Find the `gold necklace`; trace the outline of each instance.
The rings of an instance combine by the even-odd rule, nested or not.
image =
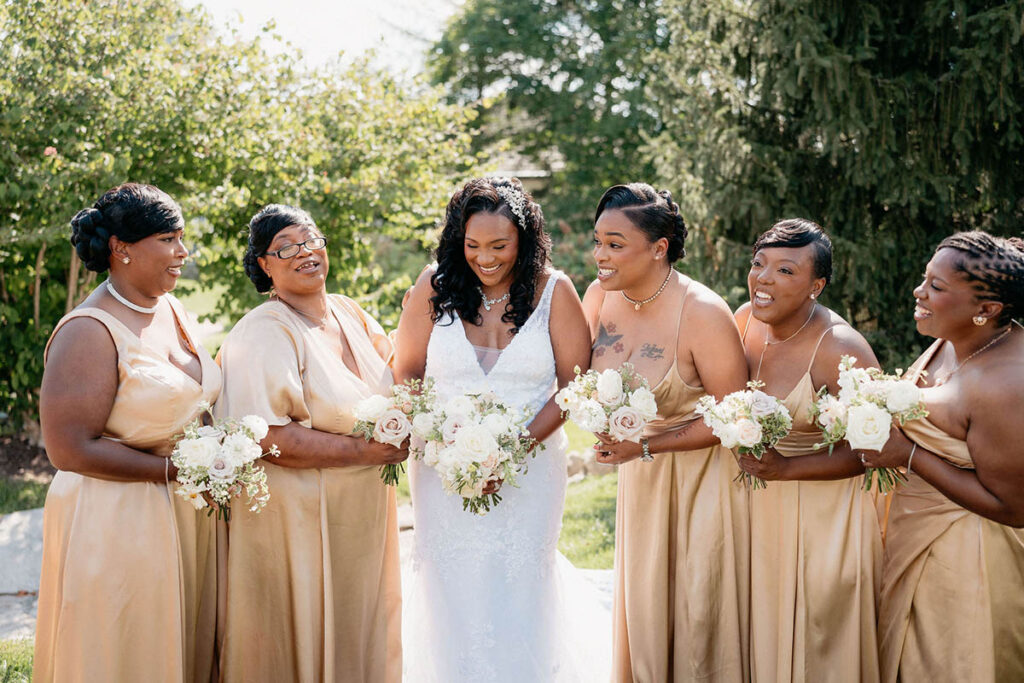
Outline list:
[[[777,345],[786,343],[796,336],[808,325],[812,318],[817,305],[815,302],[812,306],[809,314],[807,318],[797,331],[785,339],[780,341],[772,341],[768,339],[768,328],[765,332],[765,338],[755,376],[755,380],[759,379],[760,372],[766,350],[769,345]]]
[[[940,386],[946,383],[953,375],[957,371],[973,358],[997,343],[1009,334],[1013,327],[1012,323],[1005,331],[995,336],[988,342],[965,358],[962,362],[957,362],[952,370],[947,374],[941,378],[936,378],[934,386]]]
[[[275,294],[274,298],[284,304],[293,311],[304,317],[308,320],[316,324],[318,328],[322,329],[326,328],[330,311],[329,304],[323,316],[318,317],[304,311],[294,306],[282,298],[281,298],[279,294]]]
[[[620,290],[621,294],[626,301],[633,305],[635,311],[639,311],[642,306],[653,301],[663,292],[669,281],[672,275],[673,269],[670,267],[665,279],[657,291],[651,296],[642,300],[636,300],[627,295],[624,290]]]

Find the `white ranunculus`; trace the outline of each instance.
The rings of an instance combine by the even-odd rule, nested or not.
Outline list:
[[[611,369],[607,369],[598,374],[597,385],[597,398],[600,403],[604,405],[616,405],[622,402],[624,395],[624,391],[621,376],[617,370]]]
[[[585,399],[578,404],[572,415],[572,419],[583,430],[596,433],[605,431],[607,427],[607,422],[606,415],[603,408],[600,403],[593,399]]]
[[[177,451],[185,467],[208,468],[220,451],[220,438],[211,436],[203,436],[198,438],[181,440],[177,445]]]
[[[817,419],[819,424],[826,430],[831,430],[835,425],[845,421],[847,413],[846,405],[833,395],[826,395],[821,400],[819,404],[819,414]]]
[[[453,442],[458,432],[465,426],[470,423],[469,419],[463,414],[457,413],[448,415],[441,427],[442,437],[445,442],[449,444]]]
[[[455,438],[454,447],[459,453],[461,457],[477,463],[482,462],[498,450],[498,445],[489,429],[483,425],[471,424],[459,430]]]
[[[382,395],[372,395],[358,402],[354,408],[353,415],[356,420],[372,423],[376,423],[382,414],[391,407],[391,399]]]
[[[649,421],[654,419],[657,415],[658,408],[655,396],[652,391],[644,387],[639,387],[630,394],[629,401],[629,405],[638,411],[643,418]]]
[[[849,408],[846,439],[854,450],[871,450],[880,451],[887,441],[889,437],[892,418],[887,410],[872,403],[866,403]]]
[[[243,426],[251,432],[257,442],[261,441],[267,436],[269,429],[267,422],[260,416],[251,414],[244,416],[241,420]]]
[[[779,402],[775,397],[771,396],[760,390],[753,390],[751,394],[749,401],[750,412],[752,417],[757,418],[765,417],[774,413],[779,406]]]
[[[512,426],[509,420],[503,415],[493,413],[485,416],[481,424],[496,438],[511,431]]]
[[[614,438],[620,441],[629,441],[638,442],[642,434],[645,425],[645,421],[638,411],[630,406],[622,406],[613,412],[609,418],[609,425],[608,432]]]
[[[736,428],[736,439],[739,446],[748,448],[752,448],[760,443],[763,435],[761,426],[757,421],[743,418],[737,421],[734,425]]]
[[[176,494],[184,499],[188,502],[197,510],[208,506],[205,498],[201,495],[205,491],[205,487],[186,481],[179,484],[175,491]]]
[[[227,435],[223,442],[221,450],[221,455],[226,458],[232,466],[239,466],[254,461],[262,456],[262,450],[259,445],[252,440],[248,435],[242,432],[237,432]]]
[[[471,415],[474,410],[474,405],[470,398],[464,395],[455,395],[446,402],[444,409],[444,414],[449,415],[457,414],[464,415]]]
[[[420,413],[415,415],[412,421],[412,431],[418,437],[425,440],[429,438],[436,425],[433,413]]]
[[[389,444],[397,448],[408,438],[412,430],[412,425],[405,413],[397,408],[391,408],[383,412],[376,422],[373,432],[373,439],[381,443]]]
[[[887,382],[885,397],[886,406],[891,412],[896,413],[902,412],[910,409],[917,405],[921,400],[921,394],[920,390],[913,382],[906,380],[895,381]]]
[[[739,444],[739,431],[738,426],[734,423],[722,423],[717,431],[713,431],[724,447],[728,449],[735,449]]]

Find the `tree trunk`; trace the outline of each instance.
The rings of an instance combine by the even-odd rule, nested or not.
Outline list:
[[[71,251],[71,258],[67,283],[67,293],[65,309],[65,314],[69,313],[76,304],[79,277],[81,261],[77,255],[76,249],[72,246]]]
[[[46,249],[46,243],[43,242],[38,253],[35,268],[35,275],[33,297],[33,316],[35,327],[39,329],[40,307],[41,273],[43,266],[43,261]]]

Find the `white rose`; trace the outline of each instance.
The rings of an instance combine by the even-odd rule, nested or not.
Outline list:
[[[498,437],[510,432],[512,426],[509,420],[501,414],[489,414],[483,418],[482,424],[494,437]]]
[[[207,470],[210,480],[216,482],[230,482],[234,480],[235,466],[230,462],[228,458],[222,455],[218,455],[209,466]]]
[[[202,494],[206,489],[204,487],[188,481],[179,484],[175,491],[176,494],[184,499],[192,505],[197,510],[207,507],[207,503]]]
[[[385,396],[379,395],[373,395],[358,402],[354,408],[353,415],[356,420],[372,423],[376,423],[382,414],[391,407],[391,400]]]
[[[234,467],[242,465],[254,461],[262,456],[262,449],[247,434],[240,432],[235,432],[225,437],[221,450],[221,455]]]
[[[612,437],[620,441],[629,441],[638,442],[642,434],[645,425],[645,421],[638,411],[630,406],[622,406],[613,412],[609,419],[609,432]]]
[[[185,467],[208,468],[220,451],[220,438],[211,436],[203,436],[199,438],[181,440],[177,445],[178,456]]]
[[[241,419],[242,425],[250,431],[257,442],[261,441],[267,436],[269,429],[267,422],[261,417],[257,415],[246,415]]]
[[[839,399],[831,395],[827,395],[819,402],[819,414],[817,420],[820,425],[826,430],[830,430],[837,424],[841,423],[846,420],[847,408]]]
[[[728,449],[735,449],[739,444],[739,431],[738,426],[734,423],[721,423],[720,427],[717,431],[713,430],[723,446]]]
[[[872,403],[867,403],[851,407],[848,411],[848,421],[846,433],[846,439],[852,448],[858,450],[871,450],[880,451],[889,438],[891,423],[892,419],[887,410]]]
[[[397,408],[390,408],[379,417],[373,430],[373,439],[381,443],[392,445],[399,448],[412,431],[412,425],[406,414]]]
[[[751,391],[749,403],[750,413],[752,417],[757,418],[765,417],[774,413],[778,409],[779,402],[776,398],[758,390]]]
[[[581,401],[572,415],[572,419],[581,429],[591,432],[604,432],[607,428],[607,422],[606,415],[603,408],[600,403],[592,399],[586,399]]]
[[[470,398],[464,395],[457,395],[449,399],[445,405],[444,409],[444,413],[450,416],[454,414],[461,415],[469,415],[473,413],[474,409],[474,405]]]
[[[906,380],[890,381],[887,384],[885,395],[886,406],[890,412],[897,413],[911,409],[921,401],[921,393],[919,388],[911,382]]]
[[[415,415],[412,421],[412,430],[415,435],[424,440],[428,439],[435,427],[435,416],[431,413],[420,413]]]
[[[619,372],[613,369],[607,369],[598,374],[597,385],[597,398],[600,403],[604,405],[616,405],[622,402],[624,395],[622,380]]]
[[[736,427],[736,440],[740,447],[752,448],[760,443],[763,435],[761,425],[756,421],[744,418],[737,421],[734,426]]]
[[[429,467],[435,468],[439,461],[439,455],[440,447],[437,441],[427,441],[423,448],[423,463]]]
[[[643,418],[648,421],[652,420],[656,417],[658,408],[655,396],[652,391],[644,387],[640,387],[631,393],[629,399],[629,405],[638,411]]]
[[[441,427],[442,437],[445,442],[449,444],[453,442],[458,432],[468,423],[468,419],[462,414],[450,414],[445,420]]]
[[[458,432],[455,438],[454,447],[459,453],[462,458],[478,463],[483,461],[493,454],[497,452],[499,447],[492,434],[485,426],[473,424],[466,426]]]

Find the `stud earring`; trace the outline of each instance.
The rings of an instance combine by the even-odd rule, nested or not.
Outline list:
[[[122,263],[126,264],[125,265],[129,264],[131,260],[130,258],[126,256],[127,257],[122,258]]]
[[[815,300],[816,298],[816,294],[812,292],[810,295],[810,299]]]
[[[977,315],[972,318],[973,323],[977,326],[982,326],[986,324],[987,318],[981,315]]]

